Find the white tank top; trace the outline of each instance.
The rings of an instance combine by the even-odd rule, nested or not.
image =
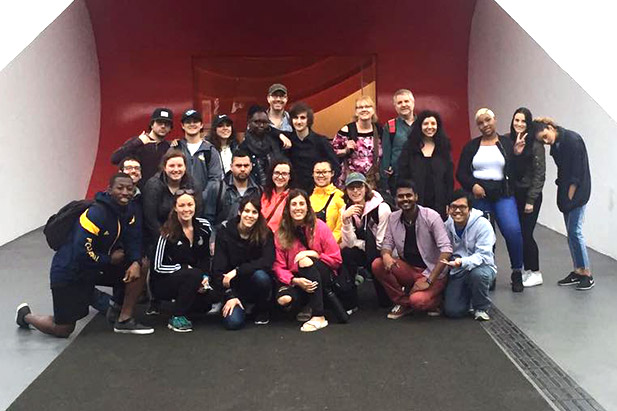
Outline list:
[[[504,173],[505,159],[499,149],[496,145],[486,146],[481,145],[472,160],[473,171],[473,175],[476,179],[502,181],[504,178]]]

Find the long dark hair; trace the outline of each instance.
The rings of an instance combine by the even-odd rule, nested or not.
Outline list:
[[[293,245],[295,241],[299,239],[297,233],[297,227],[290,213],[290,204],[292,200],[299,196],[303,197],[305,199],[307,206],[307,213],[301,224],[302,227],[306,227],[306,235],[308,244],[312,243],[316,222],[316,217],[311,205],[309,196],[304,190],[298,189],[292,189],[288,195],[282,217],[281,223],[277,233],[279,241],[283,249],[290,249]]]
[[[216,129],[219,125],[226,123],[230,124],[232,128],[232,132],[229,138],[227,139],[229,143],[229,147],[233,150],[237,144],[237,140],[236,131],[234,125],[228,121],[224,120],[220,122],[215,126],[211,127],[210,131],[206,137],[207,142],[208,140],[220,153],[222,146],[222,138],[217,134]]]
[[[421,151],[423,144],[422,124],[425,119],[431,117],[435,118],[437,125],[437,130],[433,138],[435,145],[435,150],[434,154],[448,160],[451,154],[451,149],[450,140],[447,135],[444,128],[440,114],[438,112],[430,110],[425,110],[420,112],[414,121],[412,128],[408,137],[410,144],[410,148],[415,152]]]
[[[273,161],[268,170],[268,174],[266,180],[263,191],[265,196],[269,200],[271,199],[274,192],[275,188],[273,180],[273,174],[276,167],[281,164],[288,165],[290,170],[290,179],[288,183],[288,187],[291,186],[291,178],[292,166],[290,161],[286,158],[282,157],[278,157]]]
[[[525,138],[525,146],[522,153],[523,155],[527,155],[531,152],[532,148],[533,141],[535,137],[533,127],[532,115],[529,109],[525,107],[518,107],[513,114],[510,126],[510,137],[513,143],[515,143],[517,138],[517,133],[515,130],[513,125],[516,114],[521,113],[524,115],[526,124],[526,130],[527,135]]]
[[[254,225],[249,230],[249,244],[256,246],[262,246],[264,245],[271,230],[270,230],[264,217],[261,212],[261,204],[260,199],[256,196],[248,196],[241,199],[238,210],[239,216],[244,210],[247,204],[251,204],[258,212],[258,218]]]
[[[176,211],[175,209],[178,200],[181,196],[186,195],[190,196],[193,200],[195,208],[195,214],[197,214],[197,203],[195,194],[193,190],[178,189],[174,195],[174,204],[171,210],[167,219],[161,228],[161,235],[165,237],[170,241],[176,241],[180,239],[183,234],[183,230]]]

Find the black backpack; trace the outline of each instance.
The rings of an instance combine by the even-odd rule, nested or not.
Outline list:
[[[49,247],[56,251],[70,239],[71,232],[75,223],[82,213],[88,209],[96,201],[85,199],[83,200],[75,200],[70,202],[64,206],[55,214],[49,217],[43,231],[44,234]]]

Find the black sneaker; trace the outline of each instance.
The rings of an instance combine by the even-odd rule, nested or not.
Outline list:
[[[160,313],[161,305],[161,301],[152,299],[149,304],[148,308],[146,309],[145,314],[149,316],[159,315]]]
[[[511,287],[513,292],[517,292],[518,293],[523,292],[524,289],[521,270],[513,270],[511,274]]]
[[[263,312],[257,314],[254,321],[254,324],[259,325],[266,325],[270,322],[269,313],[265,312]]]
[[[31,309],[27,303],[22,303],[17,307],[16,312],[16,322],[19,327],[25,329],[29,329],[30,327],[28,323],[26,322],[25,317],[26,315],[31,313]]]
[[[140,334],[138,335],[152,334],[155,330],[151,327],[145,326],[141,324],[136,322],[134,318],[131,318],[127,320],[122,322],[118,321],[114,324],[114,332],[118,333],[129,334]]]
[[[595,286],[595,282],[594,281],[593,276],[581,276],[580,280],[577,286],[576,285],[576,290],[588,290],[594,287]]]
[[[564,279],[558,281],[557,284],[561,286],[568,286],[580,284],[582,276],[574,272],[570,272]]]

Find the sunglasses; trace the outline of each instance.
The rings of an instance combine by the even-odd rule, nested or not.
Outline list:
[[[192,189],[179,189],[175,192],[174,196],[177,197],[179,197],[186,194],[187,195],[193,196],[195,195],[195,191]]]

